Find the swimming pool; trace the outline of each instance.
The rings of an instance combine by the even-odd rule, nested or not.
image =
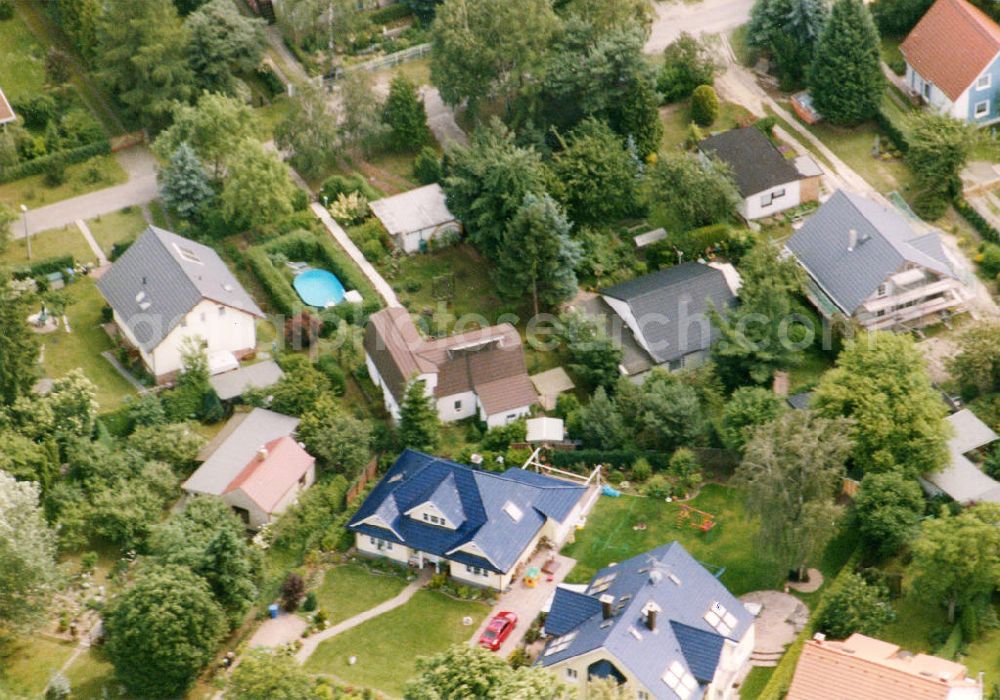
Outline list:
[[[293,286],[305,304],[316,307],[324,308],[338,304],[343,300],[345,293],[344,287],[340,280],[332,273],[326,270],[318,269],[310,269],[294,277]]]

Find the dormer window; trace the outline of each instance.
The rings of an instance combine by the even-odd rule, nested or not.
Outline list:
[[[523,516],[523,512],[517,505],[510,501],[507,501],[503,507],[503,511],[516,523],[520,522]]]
[[[704,616],[705,621],[722,635],[727,636],[731,635],[737,623],[736,617],[731,613],[719,602],[713,602]]]

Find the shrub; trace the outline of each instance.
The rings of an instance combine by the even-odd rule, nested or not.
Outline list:
[[[295,572],[291,572],[287,576],[281,586],[281,593],[282,605],[285,610],[289,612],[293,612],[297,610],[305,594],[305,585],[301,576]]]
[[[671,485],[665,476],[657,474],[651,477],[646,484],[643,490],[646,496],[653,498],[665,498],[671,496],[672,492]]]
[[[884,624],[891,622],[895,619],[895,613],[888,599],[888,593],[883,586],[870,584],[856,574],[848,573],[843,579],[839,588],[830,593],[817,620],[817,629],[835,639],[844,639],[856,632],[868,635],[875,635]]]
[[[311,612],[316,610],[317,604],[317,597],[315,591],[309,591],[306,595],[302,607],[303,611],[307,612]]]
[[[986,239],[993,242],[1000,242],[1000,232],[994,227],[981,215],[962,197],[958,197],[954,202],[954,206],[959,213]]]
[[[664,102],[672,102],[688,96],[700,85],[711,85],[713,81],[714,65],[710,54],[700,42],[689,34],[684,33],[666,48],[663,55],[664,59],[657,81],[657,89],[663,96]]]
[[[0,21],[4,21],[12,19],[14,15],[14,9],[13,0],[0,0]]]
[[[719,115],[720,109],[717,95],[713,87],[709,85],[702,85],[695,89],[692,95],[691,106],[691,111],[692,119],[699,125],[703,127],[711,126],[715,122]]]
[[[56,118],[58,110],[56,101],[53,96],[47,93],[38,93],[16,102],[13,106],[15,112],[22,117],[25,126],[29,128],[40,129],[45,127],[48,123]]]
[[[301,305],[298,298],[293,289],[281,272],[273,264],[264,249],[257,247],[252,247],[246,253],[246,259],[255,276],[268,293],[272,303],[277,311],[286,316],[292,315]]]
[[[443,170],[441,161],[434,149],[428,146],[424,146],[415,158],[413,166],[413,173],[415,178],[423,185],[428,185],[440,181],[443,176]]]
[[[393,4],[371,11],[367,17],[372,24],[379,25],[394,23],[411,16],[412,12],[409,6],[405,3],[399,3]]]
[[[56,155],[47,162],[44,169],[43,183],[49,187],[56,187],[62,184],[66,181],[65,161],[60,155]]]
[[[50,161],[54,159],[60,159],[64,165],[86,161],[93,157],[110,153],[110,144],[106,138],[102,140],[73,149],[62,151],[55,154],[45,155],[21,162],[16,165],[0,167],[0,183],[5,183],[33,175],[42,174]]]
[[[317,363],[317,367],[330,381],[332,391],[337,395],[343,395],[345,388],[345,376],[336,358],[333,354],[322,354]]]
[[[768,116],[754,121],[753,126],[769,137],[771,137],[774,128],[777,122],[776,117],[772,116]]]
[[[632,470],[632,480],[640,483],[645,482],[652,476],[652,467],[646,459],[640,457],[633,465]]]
[[[379,199],[380,195],[360,174],[350,176],[334,175],[324,181],[320,191],[320,197],[326,197],[329,203],[335,202],[340,195],[349,195],[357,191],[368,201]]]
[[[991,243],[984,244],[980,253],[976,258],[984,272],[991,277],[995,277],[1000,271],[1000,245]]]

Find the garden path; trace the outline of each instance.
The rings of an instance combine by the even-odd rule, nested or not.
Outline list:
[[[296,654],[296,659],[303,664],[315,650],[320,643],[407,603],[419,589],[427,583],[431,575],[431,569],[424,567],[417,578],[408,584],[406,588],[395,597],[381,603],[370,609],[341,622],[323,631],[305,638],[300,649]]]
[[[83,220],[118,211],[128,206],[142,205],[159,197],[156,173],[156,159],[144,145],[118,152],[115,156],[128,175],[128,182],[57,202],[27,212],[27,230],[29,235],[73,224],[79,219]],[[11,228],[16,238],[24,238],[25,227],[23,215]]]

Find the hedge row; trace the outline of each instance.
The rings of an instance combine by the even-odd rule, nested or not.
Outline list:
[[[14,267],[13,272],[14,277],[20,279],[40,277],[44,275],[74,267],[75,263],[74,257],[69,254],[42,259],[30,265],[23,265]]]
[[[252,247],[245,252],[245,258],[255,276],[268,293],[274,307],[277,312],[289,317],[293,316],[301,306],[301,302],[281,271],[274,266],[265,250],[259,247]]]
[[[884,109],[879,109],[876,113],[875,121],[880,128],[886,135],[895,147],[904,154],[908,151],[909,145],[904,131],[896,125],[890,117],[886,113]]]
[[[67,165],[82,162],[99,155],[105,155],[111,153],[110,142],[106,139],[72,149],[58,152],[43,156],[11,166],[0,168],[0,183],[6,183],[26,177],[43,173],[46,167],[55,162],[60,161]]]
[[[1000,232],[992,225],[962,197],[957,197],[954,202],[954,206],[959,213],[987,240],[994,243],[1000,243]]]
[[[412,15],[412,9],[405,3],[399,2],[371,11],[368,17],[372,24],[379,25],[389,24],[403,19]]]
[[[798,661],[806,641],[812,638],[815,632],[815,624],[825,605],[832,595],[844,585],[844,581],[849,573],[853,572],[860,559],[861,552],[860,548],[853,553],[821,596],[808,621],[794,641],[789,647],[758,697],[758,700],[782,700],[786,695],[791,684]]]

